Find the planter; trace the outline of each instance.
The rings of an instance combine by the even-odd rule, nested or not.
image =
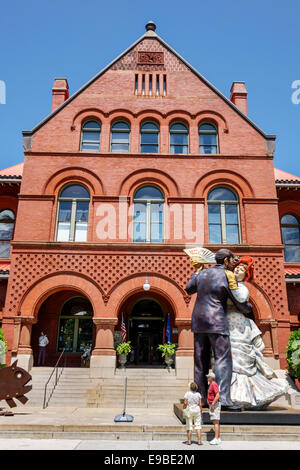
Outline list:
[[[125,368],[125,364],[127,361],[127,355],[125,354],[119,354],[118,357],[120,365],[120,368],[123,369]]]
[[[173,355],[165,355],[165,363],[167,364],[168,368],[169,370],[174,361],[173,359]]]

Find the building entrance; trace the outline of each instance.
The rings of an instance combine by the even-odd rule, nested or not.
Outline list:
[[[157,349],[158,345],[163,343],[164,327],[164,314],[163,309],[159,303],[152,299],[140,299],[133,307],[129,319],[129,339],[133,347],[133,354],[131,355],[130,362],[137,365],[159,365],[163,363],[163,359],[161,358],[161,354]]]

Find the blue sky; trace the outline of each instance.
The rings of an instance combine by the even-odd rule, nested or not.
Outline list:
[[[250,118],[267,133],[278,135],[274,163],[276,167],[300,176],[299,132],[300,128],[300,106],[292,103],[292,82],[300,79],[299,54],[300,48],[299,1],[284,2],[264,0],[247,2],[215,0],[211,2],[169,0],[144,2],[133,0],[121,1],[83,0],[16,0],[0,5],[0,34],[1,46],[0,79],[6,83],[6,105],[0,104],[0,167],[4,168],[23,161],[22,130],[29,130],[50,113],[51,101],[51,89],[55,77],[67,77],[72,94],[144,33],[144,25],[151,18],[157,25],[157,32],[160,36],[224,94],[229,97],[232,80],[245,80],[248,91],[248,113]]]

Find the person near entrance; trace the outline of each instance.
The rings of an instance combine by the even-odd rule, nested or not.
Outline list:
[[[39,346],[38,361],[38,365],[40,365],[42,361],[42,365],[45,365],[46,353],[46,348],[49,343],[49,341],[47,337],[47,335],[42,332],[39,338]]]
[[[197,293],[197,296],[192,315],[192,330],[194,334],[194,380],[197,384],[203,401],[202,402],[203,406],[207,406],[207,393],[208,385],[206,377],[209,371],[210,363],[210,353],[212,347],[215,361],[214,370],[216,377],[216,381],[219,385],[221,398],[221,404],[226,407],[231,407],[230,391],[232,372],[232,360],[228,326],[226,316],[227,299],[230,298],[234,304],[241,312],[246,314],[252,312],[252,306],[247,302],[241,303],[236,300],[230,290],[228,278],[226,274],[227,270],[232,271],[234,266],[235,256],[229,249],[221,249],[215,254],[216,265],[207,269],[203,269],[203,264],[194,264],[195,272],[191,277],[186,287],[186,291],[189,295]]]

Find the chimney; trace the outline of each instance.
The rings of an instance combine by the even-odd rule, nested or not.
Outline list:
[[[248,114],[247,111],[247,90],[245,86],[245,82],[241,81],[234,81],[232,85],[231,90],[230,101],[246,115]]]
[[[58,107],[61,105],[68,99],[69,95],[69,88],[68,83],[66,78],[55,78],[55,80],[54,84],[52,88],[52,101],[51,112],[52,112]]]

